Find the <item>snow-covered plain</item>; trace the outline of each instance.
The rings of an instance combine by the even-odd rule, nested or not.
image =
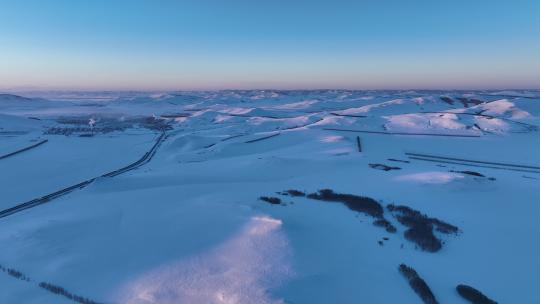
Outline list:
[[[473,91],[235,91],[146,93],[58,92],[0,94],[0,303],[320,303],[423,303],[397,269],[403,263],[417,270],[440,303],[468,303],[455,291],[458,284],[468,284],[500,303],[540,303],[536,288],[540,280],[540,221],[540,91]],[[400,204],[457,227],[458,233],[433,232],[443,246],[431,253],[406,235],[408,227],[387,207]],[[382,217],[398,230],[393,232],[374,225],[374,216],[345,203],[328,202],[315,196],[320,189],[375,199],[383,209]],[[89,184],[46,200],[42,197],[87,180]],[[41,203],[6,214],[2,211],[35,199]],[[105,174],[136,163],[119,174]],[[64,289],[44,288],[42,281]],[[284,192],[293,189],[310,195]]]

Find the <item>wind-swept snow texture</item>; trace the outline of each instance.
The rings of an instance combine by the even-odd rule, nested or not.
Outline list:
[[[540,91],[263,91],[159,92],[58,92],[0,94],[0,215],[0,303],[124,303],[128,304],[171,303],[397,303],[495,301],[502,303],[540,303],[536,290],[540,271],[540,222]],[[15,207],[39,200],[29,208]]]
[[[127,284],[125,290],[121,292],[120,302],[128,304],[142,304],[159,303],[163,304],[184,303],[285,303],[281,299],[272,299],[265,290],[278,284],[291,273],[288,257],[289,251],[286,238],[281,230],[282,221],[265,216],[255,216],[236,234],[208,252],[179,262],[159,267]]]

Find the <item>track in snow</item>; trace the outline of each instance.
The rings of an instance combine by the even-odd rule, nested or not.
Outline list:
[[[143,155],[140,159],[131,164],[116,170],[109,172],[97,177],[92,178],[71,186],[46,195],[17,205],[0,211],[0,218],[6,217],[24,210],[44,204],[52,200],[67,194],[76,190],[83,189],[100,177],[113,177],[138,168],[147,163],[152,159],[161,143],[166,139],[166,134],[164,131],[158,138],[150,150]]]
[[[477,138],[482,136],[480,135],[458,134],[451,134],[429,133],[416,133],[394,132],[375,131],[361,130],[348,129],[330,128],[323,128],[323,130],[332,131],[352,132],[361,133],[379,134],[386,135],[397,135],[420,136],[427,136],[450,137],[460,137]]]
[[[437,111],[433,111],[431,112],[420,112],[418,113],[433,114],[446,114],[461,115],[465,115],[477,117],[483,117],[489,119],[497,119],[505,121],[511,123],[519,125],[526,128],[529,131],[538,131],[539,127],[536,125],[528,123],[518,121],[510,119],[503,117],[498,117],[496,116],[479,113],[467,113],[453,112]],[[417,114],[415,113],[410,113],[413,114]]]
[[[246,141],[244,142],[247,143],[251,143],[260,141],[264,140],[280,135],[281,133],[277,132],[279,133],[277,133],[270,135],[259,138]]]
[[[4,155],[0,156],[0,159],[4,159],[18,154],[32,149],[37,147],[49,141],[46,139],[27,147],[21,149]]]
[[[540,166],[525,165],[497,162],[493,162],[476,160],[472,160],[460,158],[440,156],[426,154],[410,153],[404,153],[411,159],[425,161],[460,165],[474,167],[481,167],[494,169],[516,171],[523,172],[536,173],[540,173]]]

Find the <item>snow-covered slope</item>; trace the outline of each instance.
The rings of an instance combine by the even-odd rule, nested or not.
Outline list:
[[[46,99],[0,95],[0,245],[0,303],[9,303],[365,303],[423,303],[406,278],[413,268],[440,303],[467,303],[455,289],[460,283],[472,286],[499,303],[539,303],[540,297],[535,291],[539,264],[540,247],[535,240],[540,233],[540,132],[540,92],[426,92],[321,90],[317,91],[245,91],[121,93],[46,93]]]

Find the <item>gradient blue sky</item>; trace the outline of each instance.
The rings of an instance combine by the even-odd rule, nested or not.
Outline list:
[[[144,90],[248,88],[352,88],[356,89],[459,88],[540,88],[540,0],[406,1],[402,0],[356,1],[285,0],[263,1],[227,0],[159,1],[115,0],[0,0],[0,89],[14,88]]]

